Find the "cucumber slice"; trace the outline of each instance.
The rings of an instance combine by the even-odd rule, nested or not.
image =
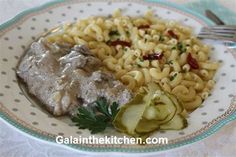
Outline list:
[[[143,115],[144,118],[148,120],[156,120],[161,121],[165,120],[170,113],[166,108],[167,106],[163,104],[159,104],[157,105],[151,105],[147,107]]]
[[[169,93],[166,93],[167,95],[172,101],[175,105],[177,109],[176,113],[178,114],[182,112],[183,112],[184,109],[181,101],[180,101],[173,95]]]
[[[113,122],[114,127],[118,130],[122,132],[124,132],[133,136],[137,136],[137,134],[135,130],[139,122],[142,118],[145,111],[148,106],[150,106],[152,98],[155,92],[160,89],[159,86],[153,83],[150,83],[148,87],[149,88],[141,88],[136,96],[128,103],[121,107],[119,112],[117,114]],[[142,126],[141,123],[140,126]]]
[[[160,91],[160,89],[159,85],[156,84],[152,82],[153,83],[149,83],[147,88],[144,87],[143,90],[144,88],[147,93],[147,96],[144,97],[144,101],[146,102],[150,102],[153,98],[154,94],[155,96],[156,91]]]
[[[160,129],[163,130],[179,130],[184,128],[187,127],[188,124],[186,119],[181,115],[175,115],[173,119],[167,123],[166,123],[162,125],[160,125]]]
[[[144,99],[145,94],[138,93],[133,100],[121,107],[119,112],[117,114],[113,122],[114,127],[122,132],[125,132],[131,135],[135,135],[135,129],[138,124],[138,123],[142,117],[143,114],[148,104],[148,103],[143,102],[143,97]]]
[[[128,108],[127,108],[126,112],[124,112],[121,119],[122,123],[126,128],[128,133],[130,134],[134,134],[135,133],[134,131],[140,120],[141,119],[146,106],[145,104],[135,104],[137,105],[133,105]]]
[[[147,119],[147,120],[156,119],[154,118],[158,117],[158,112],[154,106],[150,106],[148,107],[147,107],[143,115],[143,117]]]
[[[188,113],[185,109],[179,114],[186,118],[190,116],[189,115]]]
[[[171,129],[178,130],[176,129],[181,129],[187,126],[187,120],[182,116],[186,113],[183,107],[181,102],[174,96],[166,92],[162,91],[158,85],[154,83],[149,83],[148,87],[144,87],[140,89],[137,95],[128,103],[122,106],[116,116],[113,122],[114,127],[118,130],[126,133],[135,137],[143,136],[142,137],[148,136],[152,132],[160,128],[164,130]]]
[[[169,118],[167,117],[171,114],[169,110],[167,110],[167,107],[169,106],[162,104],[157,104],[159,105],[155,105],[155,107],[158,113],[155,119],[159,121],[163,121],[167,119],[165,118]]]
[[[159,124],[154,120],[148,120],[144,118],[140,120],[136,128],[136,131],[139,133],[149,133],[154,131],[158,129],[159,128]]]
[[[176,114],[176,110],[177,110],[175,105],[170,98],[166,95],[164,94],[166,93],[162,93],[159,98],[158,102],[160,102],[164,104],[163,106],[169,114],[168,115],[164,120],[159,121],[158,120],[159,124],[163,124],[166,123],[172,119],[173,119],[174,115]],[[159,108],[162,106],[158,106]]]

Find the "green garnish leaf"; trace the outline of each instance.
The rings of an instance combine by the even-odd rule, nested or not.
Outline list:
[[[139,58],[140,62],[143,62],[145,60],[143,58]]]
[[[130,32],[128,31],[126,31],[127,36],[130,36]]]
[[[170,81],[172,81],[176,78],[177,74],[176,72],[174,75],[170,77]]]
[[[118,107],[119,106],[118,103],[114,102],[110,105],[106,99],[107,98],[101,97],[94,102],[95,106],[92,107],[92,105],[87,107],[83,107],[78,108],[78,114],[77,112],[76,116],[72,117],[72,121],[81,129],[88,129],[90,130],[92,134],[96,134],[96,133],[104,131],[107,127],[112,126],[112,122],[119,110]]]
[[[159,41],[162,41],[160,42],[164,41],[164,39],[163,35],[160,35]]]
[[[139,64],[137,64],[137,67],[139,68],[143,67]]]
[[[105,42],[107,43],[105,44],[109,45],[111,45],[109,44],[113,41],[109,40]]]
[[[171,60],[167,62],[167,64],[172,65],[173,64],[173,60]]]
[[[116,29],[115,31],[111,31],[109,32],[109,36],[119,36],[120,35],[118,31]]]
[[[180,41],[177,45],[177,47],[180,52],[180,54],[185,53],[187,49],[185,44],[181,42]]]
[[[177,47],[180,51],[182,49],[183,45],[180,41],[178,44],[177,42]]]
[[[119,110],[118,107],[119,106],[118,103],[114,102],[113,102],[110,108],[111,109],[112,121],[114,119]]]
[[[176,48],[176,46],[175,46],[171,48],[171,50],[175,50]]]
[[[107,103],[107,100],[103,97],[101,98],[100,98],[95,102],[97,106],[96,107],[97,111],[98,111],[103,114],[109,117],[110,117],[110,112],[109,114],[108,107],[109,107]]]

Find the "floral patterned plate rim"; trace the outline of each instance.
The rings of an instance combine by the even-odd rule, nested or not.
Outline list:
[[[62,21],[70,21],[77,20],[81,15],[83,17],[95,14],[108,15],[112,13],[115,8],[120,7],[125,14],[136,15],[140,15],[148,9],[153,9],[156,16],[160,16],[167,19],[173,19],[181,22],[194,28],[195,34],[200,30],[201,26],[213,24],[204,17],[190,10],[168,2],[151,0],[153,1],[130,0],[126,1],[122,0],[109,1],[101,0],[74,0],[70,1],[56,0],[35,8],[27,10],[19,14],[15,17],[4,24],[0,25],[0,41],[1,45],[0,66],[1,75],[0,79],[1,83],[0,90],[0,117],[13,126],[21,131],[38,139],[50,142],[55,143],[55,136],[60,135],[67,136],[72,135],[89,136],[89,132],[85,130],[79,130],[67,119],[54,118],[26,98],[19,87],[15,73],[15,68],[21,55],[23,54],[27,46],[38,36],[56,25]],[[236,99],[235,95],[236,77],[234,72],[236,67],[235,62],[236,55],[232,50],[228,50],[224,45],[214,41],[204,41],[207,43],[213,45],[214,54],[211,58],[218,59],[222,66],[216,75],[217,84],[212,94],[204,103],[201,107],[192,113],[189,119],[190,126],[186,129],[179,131],[171,131],[158,133],[152,136],[161,137],[167,136],[170,140],[167,145],[93,145],[64,145],[79,151],[96,152],[114,152],[137,153],[152,153],[175,148],[196,142],[205,138],[214,133],[227,123],[236,119]],[[112,133],[107,132],[99,135],[98,138]]]

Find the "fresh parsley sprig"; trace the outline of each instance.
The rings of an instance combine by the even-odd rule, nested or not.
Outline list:
[[[93,107],[90,107],[93,105],[87,107],[81,106],[82,107],[78,108],[78,111],[77,115],[72,118],[72,121],[81,129],[89,129],[91,132],[93,134],[104,131],[107,127],[112,126],[112,122],[119,110],[118,108],[118,104],[115,102],[114,102],[110,105],[106,99],[107,98],[101,97],[103,98],[99,98],[97,101],[93,102],[95,103]]]

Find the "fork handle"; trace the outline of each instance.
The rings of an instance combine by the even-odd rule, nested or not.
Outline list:
[[[213,21],[218,25],[225,25],[225,23],[215,15],[212,11],[208,10],[206,10],[205,13],[207,17]]]
[[[236,42],[226,41],[224,42],[225,46],[226,46],[231,49],[236,49]]]

